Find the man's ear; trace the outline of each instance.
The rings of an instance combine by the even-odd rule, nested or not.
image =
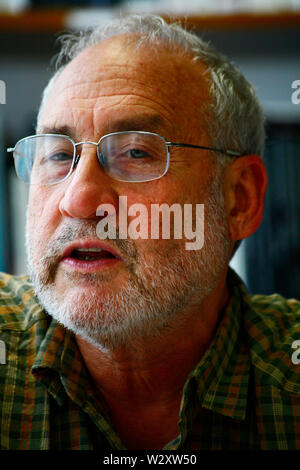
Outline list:
[[[228,220],[229,236],[232,241],[240,240],[249,236],[256,231],[260,224],[263,216],[264,208],[264,201],[268,178],[265,166],[262,159],[256,155],[248,155],[236,159],[227,167],[224,182],[224,189],[225,203]]]

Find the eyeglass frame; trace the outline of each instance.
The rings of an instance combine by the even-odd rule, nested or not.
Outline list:
[[[104,168],[101,162],[101,154],[99,151],[99,145],[106,137],[110,137],[114,135],[129,134],[143,134],[159,137],[164,141],[167,151],[167,161],[165,170],[161,176],[147,180],[135,181],[120,180],[112,177],[111,178],[117,181],[135,183],[154,181],[163,177],[168,171],[170,163],[170,147],[179,147],[201,149],[208,150],[224,154],[231,157],[241,157],[243,154],[234,150],[222,149],[192,144],[181,143],[168,141],[166,138],[157,133],[145,131],[133,131],[122,131],[106,134],[100,138],[98,142],[86,141],[77,142],[70,136],[62,134],[53,134],[49,133],[43,134],[37,134],[25,137],[16,142],[15,147],[10,147],[5,150],[8,152],[14,152],[18,144],[27,139],[37,137],[47,137],[51,136],[68,138],[67,139],[73,143],[73,152],[72,163],[69,171],[65,177],[57,182],[44,184],[45,186],[49,186],[63,182],[72,174],[81,157],[76,151],[77,147],[84,144],[95,145],[97,149],[97,159],[101,167]]]

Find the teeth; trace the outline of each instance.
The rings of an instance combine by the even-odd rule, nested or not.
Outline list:
[[[77,248],[76,251],[81,252],[99,252],[103,251],[102,249],[98,248]]]

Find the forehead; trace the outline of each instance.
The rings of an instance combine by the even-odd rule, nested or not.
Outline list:
[[[144,45],[137,49],[133,43],[132,36],[128,41],[128,35],[111,38],[88,48],[81,53],[66,66],[55,82],[41,114],[40,123],[50,125],[58,124],[63,125],[71,119],[77,127],[86,127],[92,123],[96,130],[102,131],[103,124],[107,126],[106,132],[110,132],[113,121],[128,113],[131,117],[146,116],[154,117],[153,122],[163,122],[166,128],[174,129],[186,123],[190,129],[193,120],[198,123],[201,110],[208,98],[208,81],[206,77],[206,67],[202,64],[192,62],[191,57],[171,50],[165,46],[156,47],[148,45]]]

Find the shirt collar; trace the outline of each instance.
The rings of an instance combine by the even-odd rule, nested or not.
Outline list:
[[[74,335],[55,320],[51,319],[49,326],[43,339],[38,349],[36,359],[32,368],[33,375],[42,383],[46,386],[49,391],[59,404],[63,404],[66,397],[64,391],[80,406],[84,406],[87,400],[88,395],[92,394],[92,384],[90,380],[83,360],[80,352],[77,346]]]

